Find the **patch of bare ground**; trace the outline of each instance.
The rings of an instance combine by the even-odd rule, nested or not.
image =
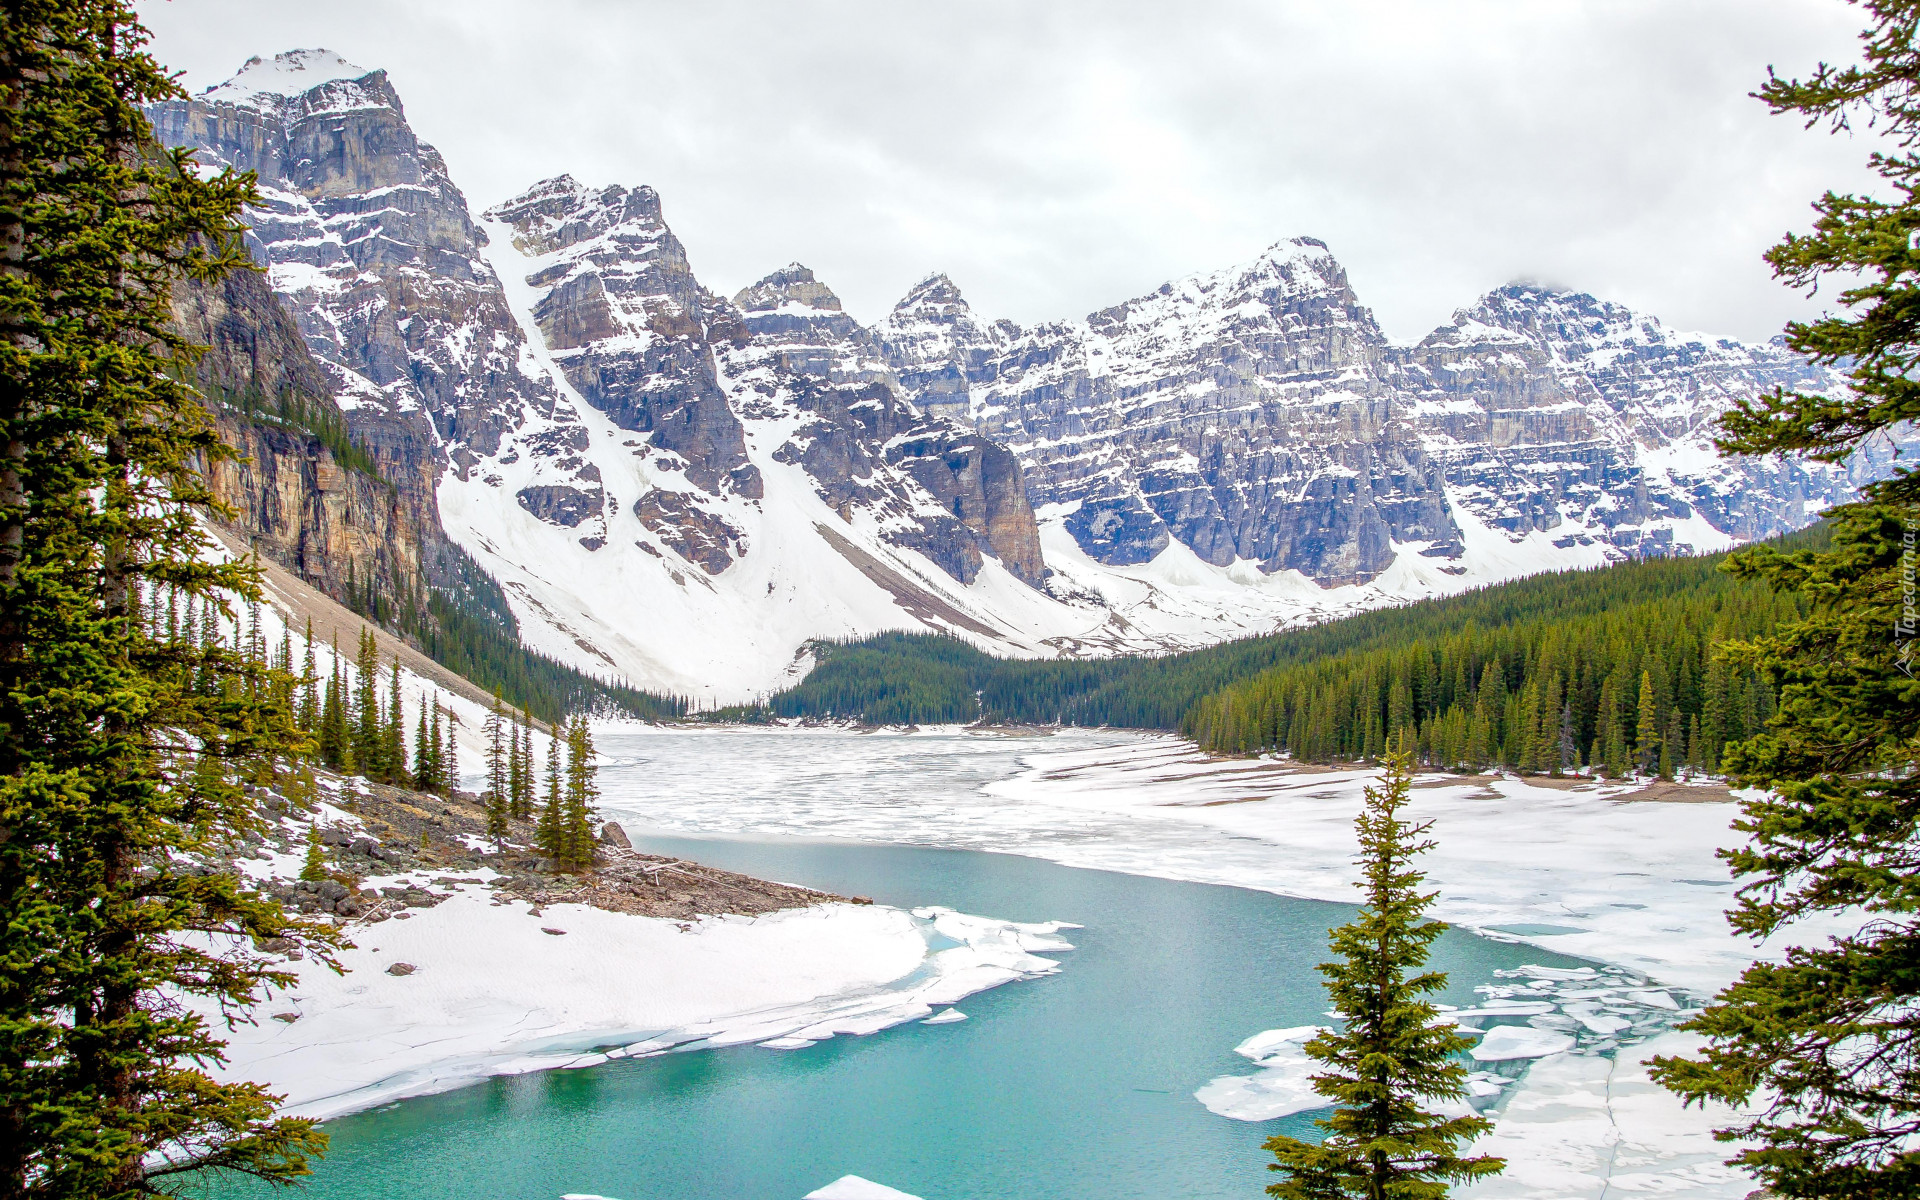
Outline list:
[[[1691,804],[1696,803],[1725,803],[1733,800],[1730,788],[1724,781],[1685,782],[1653,780],[1632,791],[1613,796],[1613,801],[1625,803],[1639,803],[1643,802]]]
[[[283,881],[269,887],[290,909],[363,923],[406,918],[412,909],[430,908],[450,897],[452,888],[473,881],[449,876],[489,868],[498,874],[491,884],[501,901],[531,902],[535,911],[549,904],[580,903],[624,913],[681,920],[710,915],[753,915],[832,902],[871,903],[864,897],[847,897],[729,872],[695,862],[634,851],[617,823],[603,824],[594,868],[580,873],[565,873],[530,847],[536,837],[532,821],[515,821],[503,847],[493,847],[486,836],[486,810],[476,795],[458,792],[445,796],[321,774],[340,788],[335,803],[359,818],[362,828],[309,824],[318,814],[270,788],[255,796],[269,814],[290,820],[266,833],[266,843],[279,853],[304,853],[308,827],[323,845],[330,878],[323,881]],[[367,877],[436,873],[429,884],[371,887]]]
[[[801,887],[766,881],[683,860],[612,847],[602,850],[601,861],[591,872],[575,875],[528,872],[514,875],[502,885],[502,890],[533,903],[536,909],[552,904],[577,903],[636,915],[683,920],[704,915],[753,915],[849,899]],[[865,897],[853,897],[853,903],[871,903]]]

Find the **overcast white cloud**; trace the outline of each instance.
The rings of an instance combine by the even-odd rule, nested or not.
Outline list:
[[[1025,322],[1088,313],[1185,274],[1244,261],[1278,238],[1307,233],[1326,239],[1392,336],[1414,340],[1485,290],[1516,278],[1545,279],[1641,307],[1679,326],[1763,339],[1810,305],[1773,282],[1758,255],[1784,230],[1808,224],[1807,203],[1825,187],[1866,187],[1863,142],[1807,132],[1747,97],[1772,64],[1786,74],[1854,55],[1860,11],[1837,0],[1217,2],[1176,5],[1132,0],[783,0],[170,0],[144,0],[158,55],[198,89],[224,79],[250,55],[320,45],[390,73],[419,135],[439,146],[476,210],[562,171],[591,183],[653,184],[707,286],[729,293],[792,259],[811,265],[862,320],[875,320],[927,270],[948,271],[982,314]]]

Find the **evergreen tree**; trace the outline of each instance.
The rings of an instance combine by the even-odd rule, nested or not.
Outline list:
[[[1410,823],[1399,816],[1411,798],[1411,756],[1397,750],[1389,754],[1379,784],[1366,788],[1364,809],[1356,821],[1366,903],[1353,921],[1331,932],[1330,945],[1338,959],[1319,966],[1330,998],[1345,1028],[1321,1033],[1306,1045],[1307,1054],[1326,1068],[1312,1078],[1315,1091],[1336,1104],[1334,1113],[1315,1122],[1327,1135],[1318,1145],[1278,1134],[1264,1144],[1284,1178],[1266,1190],[1282,1200],[1441,1200],[1449,1183],[1474,1181],[1501,1171],[1504,1161],[1490,1156],[1462,1157],[1461,1146],[1491,1129],[1491,1122],[1476,1115],[1447,1117],[1426,1106],[1464,1100],[1466,1069],[1455,1057],[1474,1043],[1449,1025],[1437,1024],[1438,1011],[1426,997],[1445,988],[1445,973],[1420,970],[1445,924],[1422,918],[1434,895],[1418,891],[1425,875],[1412,867],[1413,858],[1435,844],[1425,837],[1432,823]]]
[[[516,710],[507,728],[508,746],[507,777],[506,783],[509,814],[516,819],[523,819],[530,814],[530,789],[528,785],[528,763],[524,753],[522,738],[523,727],[521,716]]]
[[[510,832],[510,800],[507,790],[507,772],[504,722],[499,698],[497,695],[483,730],[486,746],[487,787],[483,799],[486,815],[488,836],[498,844],[503,844]]]
[[[364,627],[360,632],[355,668],[352,746],[358,772],[370,779],[384,779],[388,773],[385,751],[386,746],[379,697],[379,669],[377,640],[371,630]]]
[[[1638,697],[1634,755],[1636,767],[1642,772],[1651,771],[1660,752],[1658,710],[1650,671],[1642,670]]]
[[[413,786],[422,791],[435,792],[440,790],[436,738],[429,731],[429,709],[426,696],[422,693],[414,739]],[[437,712],[432,718],[437,726]]]
[[[565,822],[565,788],[562,761],[562,739],[557,728],[549,739],[546,774],[545,797],[536,829],[536,843],[543,852],[556,860],[561,858],[563,851],[563,829]]]
[[[564,870],[585,871],[592,867],[596,854],[593,823],[597,816],[596,803],[597,797],[595,753],[586,716],[577,713],[568,724],[565,805],[559,833],[559,859]]]
[[[301,729],[307,733],[317,735],[319,731],[320,713],[319,688],[311,618],[307,619],[305,631],[303,656],[300,672],[301,697],[298,713],[298,719]]]
[[[433,706],[429,729],[431,748],[432,778],[435,790],[448,795],[456,789],[458,781],[456,777],[453,746],[450,736],[443,736],[443,714],[436,695]]]
[[[1856,931],[1751,967],[1689,1026],[1709,1039],[1702,1058],[1659,1060],[1655,1076],[1684,1097],[1755,1104],[1726,1134],[1751,1143],[1736,1159],[1776,1194],[1789,1197],[1908,1197],[1920,1192],[1920,1068],[1915,1016],[1920,1003],[1920,692],[1914,682],[1913,549],[1920,524],[1920,475],[1906,467],[1833,515],[1830,548],[1786,554],[1768,546],[1733,556],[1733,570],[1805,594],[1811,613],[1730,649],[1724,732],[1702,719],[1709,742],[1723,732],[1722,768],[1751,788],[1740,827],[1752,840],[1726,856],[1743,884],[1731,923],[1754,939],[1776,936],[1801,919],[1839,912]],[[1863,63],[1841,69],[1823,65],[1805,81],[1771,77],[1758,94],[1776,112],[1842,127],[1863,117],[1879,131],[1871,164],[1888,186],[1881,198],[1829,192],[1817,201],[1814,233],[1789,236],[1766,255],[1778,276],[1803,288],[1837,276],[1839,310],[1785,330],[1790,348],[1849,371],[1851,391],[1822,396],[1779,391],[1737,406],[1722,419],[1722,449],[1841,461],[1866,439],[1920,415],[1920,123],[1920,5],[1910,0],[1867,0]],[[1752,671],[1776,685],[1754,691]]]
[[[218,1082],[203,1068],[219,1059],[223,1043],[196,1008],[241,1008],[292,978],[246,948],[255,938],[292,937],[324,953],[320,932],[292,922],[236,874],[191,871],[258,820],[241,780],[255,762],[298,751],[299,734],[261,669],[216,639],[157,640],[141,618],[144,592],[169,587],[190,598],[258,599],[257,575],[245,562],[212,563],[193,506],[215,506],[196,468],[229,457],[190,387],[193,351],[172,328],[171,287],[184,276],[210,283],[246,261],[240,216],[256,195],[246,177],[200,173],[188,155],[155,147],[141,106],[185,94],[148,55],[134,12],[115,0],[11,0],[0,20],[0,531],[0,912],[0,1195],[27,1198],[128,1198],[149,1194],[195,1166],[289,1181],[325,1143],[312,1121],[274,1117],[275,1099],[258,1085]]]
[[[321,713],[318,748],[321,759],[330,767],[351,774],[355,765],[350,724],[347,712],[346,688],[336,644],[332,660],[332,668]]]
[[[389,694],[382,734],[383,758],[387,766],[387,777],[390,782],[403,787],[412,784],[408,773],[404,721],[404,707],[401,686],[401,668],[397,655],[391,660]]]
[[[318,882],[329,878],[328,865],[316,828],[310,826],[305,855],[299,878],[304,881]]]

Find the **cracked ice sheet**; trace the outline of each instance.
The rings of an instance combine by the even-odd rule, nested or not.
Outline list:
[[[883,905],[829,904],[754,917],[713,917],[682,923],[569,904],[548,905],[537,918],[521,903],[494,904],[489,890],[469,884],[438,905],[375,925],[350,926],[357,947],[338,956],[350,972],[340,976],[309,960],[289,964],[299,981],[251,1010],[255,1022],[233,1028],[223,1078],[257,1080],[285,1097],[285,1112],[328,1118],[407,1096],[446,1090],[488,1076],[595,1064],[609,1058],[804,1036],[808,1043],[841,1034],[865,1034],[920,1018],[979,990],[1056,971],[1057,963],[1032,952],[1068,950],[1057,923],[1019,924],[928,908],[910,913]],[[398,961],[414,965],[411,975],[391,976],[385,969]]]
[[[1722,1106],[1682,1108],[1674,1097],[1648,1078],[1645,1062],[1654,1055],[1692,1053],[1702,1043],[1693,1035],[1672,1032],[1623,1052],[1617,1060],[1566,1054],[1540,1060],[1505,1105],[1490,1136],[1473,1143],[1473,1151],[1506,1158],[1509,1164],[1503,1174],[1459,1192],[1476,1200],[1597,1200],[1612,1192],[1703,1200],[1741,1200],[1757,1187],[1755,1180],[1723,1163],[1736,1147],[1714,1142],[1711,1130],[1728,1123],[1732,1114]]]
[[[1417,777],[1410,817],[1433,822],[1437,844],[1419,863],[1439,893],[1434,915],[1493,936],[1625,966],[1663,982],[1710,993],[1730,982],[1757,955],[1754,945],[1730,932],[1723,913],[1735,898],[1732,882],[1716,851],[1744,840],[1729,828],[1738,808],[1731,802],[1640,802],[1623,786],[1551,786],[1510,777],[1485,781],[1427,773]],[[1276,759],[1211,759],[1183,740],[1163,736],[1116,748],[1031,755],[1025,773],[988,786],[993,794],[1080,812],[1127,815],[1142,823],[1181,823],[1225,834],[1231,844],[1211,866],[1190,853],[1160,871],[1312,898],[1354,902],[1352,821],[1377,770],[1319,770]],[[1852,928],[1845,919],[1793,928],[1790,941],[1803,941]],[[1118,846],[1095,865],[1136,871]]]

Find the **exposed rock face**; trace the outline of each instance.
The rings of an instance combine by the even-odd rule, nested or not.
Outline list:
[[[966,420],[970,418],[969,391],[972,381],[982,376],[1020,331],[1010,322],[1002,321],[986,326],[976,321],[956,285],[944,274],[934,273],[917,283],[875,331],[888,363],[910,395],[930,414]]]
[[[1849,478],[1842,472],[1768,460],[1723,460],[1709,445],[1712,421],[1736,399],[1782,387],[1824,393],[1842,385],[1834,372],[1813,366],[1778,345],[1756,345],[1670,331],[1657,320],[1590,296],[1521,284],[1496,290],[1387,364],[1391,379],[1410,397],[1412,410],[1465,504],[1490,525],[1515,533],[1566,528],[1568,537],[1600,537],[1630,554],[1670,552],[1678,523],[1700,515],[1713,529],[1737,539],[1756,539],[1799,526],[1844,495]]]
[[[772,415],[783,402],[810,418],[790,435],[775,457],[804,464],[820,496],[845,516],[854,507],[869,507],[884,524],[886,541],[922,553],[959,581],[972,583],[986,554],[995,557],[1017,578],[1037,587],[1045,577],[1037,528],[1019,461],[1003,447],[949,419],[918,411],[899,397],[903,387],[888,368],[878,339],[845,316],[837,297],[806,268],[796,262],[737,294],[747,341],[722,353],[728,375],[751,401],[742,408]]]
[[[194,148],[204,162],[258,171],[264,204],[252,216],[249,243],[321,364],[358,438],[374,448],[392,477],[417,476],[429,492],[445,464],[463,472],[533,413],[551,414],[555,395],[545,380],[523,368],[524,339],[493,272],[481,256],[482,236],[436,150],[416,138],[384,71],[364,71],[325,51],[294,51],[267,62],[255,58],[231,81],[194,99],[156,104],[149,113],[162,142]]]
[[[198,363],[200,382],[223,436],[243,457],[213,464],[206,477],[216,497],[233,511],[231,522],[265,556],[281,563],[338,600],[369,586],[389,595],[418,591],[439,566],[446,544],[430,489],[401,470],[398,485],[342,462],[313,428],[328,425],[345,429],[325,378],[290,319],[257,273],[236,271],[215,287],[182,282],[174,291],[176,323],[193,340],[209,348]]]
[[[1299,237],[1276,245],[1248,266],[1186,278],[1086,318],[1013,331],[979,322],[944,277],[919,284],[881,328],[889,363],[921,404],[960,414],[1022,457],[1036,503],[1064,505],[1066,528],[1089,557],[1112,566],[1144,563],[1175,539],[1219,567],[1250,559],[1266,572],[1295,570],[1325,585],[1371,581],[1404,550],[1444,564],[1467,558],[1461,518],[1514,538],[1555,530],[1557,548],[1603,545],[1628,555],[1709,549],[1799,526],[1847,493],[1849,477],[1838,469],[1720,459],[1709,446],[1710,420],[1732,400],[1780,385],[1823,391],[1841,386],[1840,378],[1775,347],[1669,332],[1655,320],[1586,296],[1525,286],[1500,289],[1412,348],[1391,346],[1323,242]]]
[[[747,460],[741,427],[717,381],[709,342],[741,337],[736,314],[694,280],[684,248],[662,219],[659,197],[651,188],[591,190],[564,176],[545,182],[484,214],[511,227],[516,247],[542,264],[525,281],[540,293],[533,311],[547,346],[579,394],[625,429],[651,434],[650,443],[683,459],[688,482],[708,493],[758,498],[763,492],[758,469]]]
[[[959,581],[971,583],[988,553],[1029,584],[1043,579],[1037,530],[1017,460],[966,427],[924,415],[906,403],[874,337],[845,314],[835,294],[802,264],[791,264],[741,291],[730,304],[701,287],[651,188],[587,188],[565,175],[537,185],[485,214],[506,227],[527,264],[534,314],[552,356],[579,394],[623,429],[650,435],[637,453],[657,469],[679,472],[688,487],[654,488],[635,501],[634,512],[666,545],[714,575],[743,553],[746,542],[714,503],[734,497],[760,501],[765,485],[745,446],[749,426],[780,438],[774,459],[803,466],[821,497],[846,520],[864,510],[882,525],[886,541],[923,554]]]

